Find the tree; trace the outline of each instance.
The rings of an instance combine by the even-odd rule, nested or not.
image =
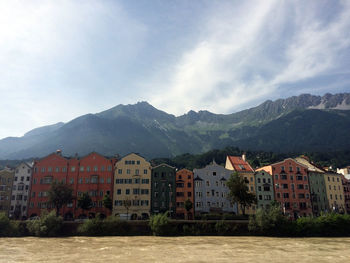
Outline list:
[[[78,207],[82,209],[83,211],[88,210],[89,210],[93,207],[93,203],[91,198],[87,192],[86,192],[84,193],[83,193],[81,197],[78,200]]]
[[[106,194],[103,199],[103,206],[108,209],[111,210],[112,210],[113,206],[113,202],[109,195]]]
[[[127,211],[127,219],[130,219],[128,218],[129,210],[129,209],[131,205],[131,200],[127,199],[123,200],[123,205]]]
[[[192,202],[188,199],[187,199],[184,204],[184,206],[187,212],[186,217],[186,219],[188,219],[188,215],[190,210],[191,210],[193,206]]]
[[[239,204],[242,211],[243,215],[245,215],[245,209],[250,206],[254,203],[256,203],[256,198],[255,194],[249,192],[248,183],[243,177],[239,176],[237,172],[235,172],[235,173],[231,175],[227,183],[227,187],[229,188],[229,192],[228,197],[232,202],[236,202]]]
[[[56,216],[59,216],[59,211],[62,206],[71,203],[73,199],[73,189],[71,188],[67,185],[62,182],[59,182],[55,181],[51,184],[51,188],[48,192],[49,202],[53,203],[56,209]]]

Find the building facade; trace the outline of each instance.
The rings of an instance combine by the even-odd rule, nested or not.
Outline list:
[[[181,219],[187,219],[192,220],[194,217],[194,195],[193,191],[194,187],[194,176],[192,171],[186,169],[182,169],[176,172],[176,218]],[[192,207],[188,212],[185,208],[185,204],[186,200],[187,200],[191,201],[192,205]]]
[[[176,171],[175,167],[170,166],[166,164],[161,164],[152,168],[151,183],[151,213],[154,214],[163,213],[169,210],[171,217],[175,217],[176,207],[176,199],[175,201],[176,190],[175,175]]]
[[[312,210],[308,178],[307,171],[307,167],[295,161],[294,159],[288,158],[283,161],[259,168],[258,171],[265,171],[271,174],[273,177],[275,200],[281,204],[281,208],[284,214],[290,217],[295,219],[301,216],[312,216]]]
[[[35,216],[40,216],[43,209],[51,210],[54,209],[53,205],[49,202],[48,195],[52,182],[57,181],[67,184],[73,191],[73,199],[72,203],[63,206],[60,213],[66,220],[70,220],[74,218],[81,218],[94,217],[98,212],[103,217],[110,215],[111,211],[103,206],[102,202],[105,194],[110,194],[112,199],[113,168],[116,161],[116,158],[107,158],[94,152],[87,155],[80,159],[77,157],[72,158],[62,157],[60,150],[34,162],[28,214],[30,217]],[[87,192],[91,198],[93,203],[92,208],[87,211],[82,211],[77,204],[79,198],[83,192]]]
[[[299,163],[300,163],[308,167],[308,176],[310,188],[310,194],[312,207],[313,215],[318,216],[322,213],[326,213],[330,211],[328,199],[326,189],[325,179],[324,177],[325,171],[310,163],[307,157],[298,157],[294,159]]]
[[[344,195],[345,205],[346,213],[349,214],[350,214],[350,179],[348,179],[343,175],[341,175],[342,179],[342,183],[344,191]]]
[[[250,192],[256,195],[256,190],[255,181],[254,170],[249,164],[246,160],[245,154],[243,154],[242,157],[238,156],[227,156],[226,159],[225,168],[229,170],[231,170],[237,172],[239,176],[244,177],[248,185],[249,192]],[[256,209],[256,205],[254,204],[245,209],[245,214],[249,215],[251,214],[255,214]],[[240,214],[243,211],[239,211]]]
[[[346,213],[345,201],[343,184],[341,179],[342,179],[341,175],[334,172],[329,171],[324,174],[324,178],[326,187],[327,198],[328,200],[329,208],[332,212],[341,213]]]
[[[10,212],[10,218],[19,219],[26,219],[27,217],[28,206],[30,191],[31,178],[32,174],[32,170],[33,164],[24,162],[15,167],[15,172],[12,189],[11,205]]]
[[[211,213],[237,213],[237,205],[230,202],[227,197],[228,197],[229,190],[226,184],[229,178],[232,173],[232,171],[224,168],[214,162],[201,169],[194,169],[194,190],[195,194],[194,198],[195,206],[194,206],[196,214]]]
[[[254,173],[255,177],[256,192],[257,200],[257,207],[259,208],[266,209],[270,208],[271,204],[274,200],[274,192],[273,181],[272,176],[268,173],[264,171],[258,171]]]
[[[80,218],[95,217],[97,213],[104,217],[111,215],[112,211],[104,207],[103,200],[106,195],[113,199],[113,189],[114,167],[116,162],[116,158],[109,158],[101,155],[95,152],[93,152],[79,159],[79,171],[75,181],[74,175],[78,172],[74,170],[75,173],[68,179],[69,183],[72,181],[75,188],[77,199],[83,195],[83,193],[88,193],[92,201],[92,208],[86,212],[77,207],[76,199],[73,203],[75,208],[74,215]],[[73,167],[73,160],[69,162]]]
[[[118,216],[123,219],[146,219],[150,217],[151,193],[151,164],[138,154],[132,153],[127,155],[117,162],[115,166],[113,203],[113,215]]]
[[[10,208],[11,202],[11,196],[12,188],[14,177],[14,170],[6,167],[2,170],[0,170],[0,213],[5,213],[8,217],[9,215]]]

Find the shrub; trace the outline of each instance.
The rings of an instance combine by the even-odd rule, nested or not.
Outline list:
[[[7,217],[5,213],[0,213],[0,236],[3,237],[9,237],[18,236],[19,234],[18,223],[14,221],[10,221],[8,217]]]
[[[217,233],[217,234],[222,235],[226,235],[230,234],[230,225],[226,223],[222,220],[223,221],[218,221],[215,225],[215,229]]]
[[[59,236],[61,233],[63,222],[63,220],[61,216],[57,217],[55,211],[51,211],[49,214],[47,211],[43,211],[41,215],[41,218],[36,220],[28,221],[27,226],[28,229],[30,234],[33,235],[42,237],[46,237]]]
[[[159,214],[151,216],[149,224],[154,235],[160,236],[169,235],[173,234],[174,231],[171,230],[173,230],[170,224],[168,216],[169,213],[167,212],[163,214]]]
[[[125,235],[129,234],[130,228],[129,222],[121,220],[118,218],[111,216],[104,220],[102,219],[98,216],[95,217],[95,218],[87,220],[81,225],[78,228],[78,233],[82,235],[95,236],[110,236]]]

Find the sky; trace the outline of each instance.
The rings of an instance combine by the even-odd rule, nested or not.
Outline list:
[[[136,1],[98,0],[0,0],[0,139],[10,136],[21,136],[31,129],[60,122],[67,122],[83,114],[100,112],[120,104],[132,104],[145,100],[155,107],[177,116],[192,110],[208,110],[212,112],[226,114],[256,106],[268,99],[273,100],[306,93],[321,95],[328,93],[350,92],[350,1],[324,1],[320,0],[298,1],[269,0],[265,1],[238,1],[140,0]]]

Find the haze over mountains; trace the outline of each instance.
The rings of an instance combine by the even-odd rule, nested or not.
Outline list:
[[[0,159],[17,159],[35,157],[42,157],[60,148],[65,155],[86,154],[92,151],[96,151],[105,155],[126,154],[130,152],[138,152],[148,158],[161,157],[169,157],[187,152],[192,153],[198,153],[215,148],[222,148],[226,146],[237,146],[243,149],[282,152],[327,151],[344,150],[350,148],[350,93],[334,94],[315,96],[307,94],[274,101],[267,101],[258,106],[232,114],[215,114],[207,111],[191,112],[178,117],[159,110],[146,102],[142,102],[132,105],[119,105],[108,110],[95,114],[87,114],[79,117],[67,123],[59,123],[34,129],[28,132],[23,137],[10,137],[0,140]]]

